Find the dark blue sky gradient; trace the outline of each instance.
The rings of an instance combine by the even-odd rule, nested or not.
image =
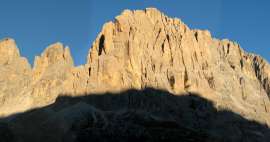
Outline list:
[[[178,17],[190,27],[198,29],[207,29],[211,31],[213,37],[218,38],[227,38],[237,42],[247,51],[257,53],[270,61],[270,49],[269,45],[270,37],[270,0],[0,0],[0,39],[10,37],[15,39],[22,55],[28,58],[30,63],[33,63],[34,55],[40,55],[48,45],[58,41],[70,47],[74,60],[76,65],[85,64],[87,54],[92,43],[101,29],[102,25],[106,22],[112,20],[125,9],[143,9],[147,7],[156,7],[166,14],[171,17]]]

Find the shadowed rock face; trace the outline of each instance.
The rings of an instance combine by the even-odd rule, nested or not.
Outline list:
[[[175,18],[171,18],[154,8],[148,8],[144,10],[134,10],[136,11],[125,10],[111,22],[105,23],[98,37],[93,43],[88,55],[86,64],[76,67],[73,66],[73,60],[70,53],[69,48],[60,43],[52,44],[39,56],[35,58],[34,65],[32,69],[26,59],[20,56],[14,40],[10,39],[5,39],[0,42],[0,116],[6,117],[12,114],[23,112],[30,109],[46,106],[55,102],[56,98],[61,94],[67,94],[70,96],[79,96],[83,94],[104,93],[109,92],[114,93],[118,93],[124,90],[133,89],[142,90],[148,87],[165,90],[174,95],[193,93],[198,93],[201,97],[206,98],[212,101],[214,107],[218,110],[230,110],[250,120],[255,120],[265,124],[270,125],[270,116],[269,112],[270,104],[269,100],[270,92],[270,66],[268,62],[259,56],[245,52],[237,43],[227,40],[219,40],[212,37],[209,31],[203,30],[192,30],[180,20]]]
[[[217,110],[211,101],[200,97],[200,94],[180,94],[177,96],[166,91],[150,88],[146,88],[142,90],[129,90],[118,93],[92,94],[82,94],[82,97],[69,97],[71,95],[59,96],[54,103],[45,107],[31,110],[26,112],[14,115],[1,119],[0,128],[0,132],[1,140],[24,142],[36,142],[34,141],[46,142],[50,141],[57,142],[65,142],[112,141],[158,141],[217,142],[236,142],[240,141],[251,142],[267,142],[270,137],[270,131],[268,127],[253,121],[248,120],[237,114],[227,110]]]

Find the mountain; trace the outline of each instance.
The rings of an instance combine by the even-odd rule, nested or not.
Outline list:
[[[186,131],[199,138],[193,141],[221,141],[225,137],[222,129],[217,136],[211,132],[219,125],[238,132],[239,139],[233,138],[227,140],[243,140],[241,136],[250,135],[265,138],[269,132],[264,126],[270,126],[270,64],[260,56],[246,52],[235,42],[225,39],[221,40],[213,38],[208,30],[191,29],[180,20],[176,18],[171,18],[154,8],[148,8],[144,10],[124,11],[112,21],[105,24],[91,47],[87,57],[87,64],[75,67],[69,49],[60,43],[51,44],[41,55],[36,57],[32,68],[24,57],[21,57],[14,40],[9,38],[0,41],[0,116],[6,121],[13,124],[10,129],[14,129],[15,133],[23,137],[24,122],[28,119],[29,123],[37,117],[45,116],[29,130],[36,130],[41,123],[47,126],[57,126],[66,128],[70,122],[77,118],[72,113],[81,114],[80,110],[93,113],[106,113],[106,119],[111,116],[105,109],[112,109],[113,105],[106,105],[110,108],[103,108],[101,104],[115,101],[104,99],[97,99],[100,108],[94,108],[88,101],[85,105],[81,100],[74,104],[70,100],[60,105],[61,110],[54,104],[58,104],[57,100],[63,96],[74,98],[90,97],[94,94],[100,97],[104,94],[110,93],[112,95],[128,94],[129,90],[137,90],[137,94],[145,94],[143,90],[150,88],[154,90],[162,90],[170,96],[180,97],[197,95],[201,100],[212,102],[210,109],[196,110],[196,116],[189,117],[188,126],[177,130],[168,134]],[[151,113],[139,112],[121,112],[120,108],[115,112],[113,121],[125,121],[124,115],[132,116],[132,119],[127,119],[127,124],[138,116],[138,120],[146,120],[141,116],[151,117],[154,112],[153,124],[161,125],[160,121],[171,123],[171,119],[177,123],[185,122],[177,113],[169,118],[163,118],[171,106],[173,112],[177,112],[182,101],[174,104],[172,100],[164,99],[164,102],[159,102],[161,106],[167,107],[162,114],[154,114],[158,110],[149,109]],[[229,120],[241,117],[244,121],[245,126],[240,125],[242,121],[233,128],[220,123],[212,123],[211,130],[207,126],[207,119],[196,123],[196,125],[205,125],[199,127],[195,126],[195,120],[202,110],[203,116],[205,111],[210,111],[211,120],[219,119],[219,115],[212,117],[219,111],[230,111],[234,113],[233,117],[221,117]],[[250,121],[255,121],[263,126],[247,127]],[[26,115],[21,115],[31,109],[45,108]],[[127,99],[118,99],[121,105]],[[159,95],[160,91],[149,93]],[[149,134],[154,134],[154,130],[150,129]],[[143,111],[149,110],[147,104]],[[200,127],[204,133],[197,132]],[[160,130],[167,130],[164,125]],[[233,125],[235,121],[226,122]],[[140,97],[134,101],[139,103]],[[122,109],[130,109],[124,105]],[[59,121],[67,117],[67,121]],[[152,101],[149,96],[146,101]],[[190,114],[183,110],[186,116]],[[90,138],[89,132],[85,137]],[[250,133],[243,129],[250,129]],[[194,99],[182,99],[189,101]],[[266,139],[255,139],[261,141]],[[194,115],[191,109],[191,116]],[[209,139],[204,136],[211,136]]]

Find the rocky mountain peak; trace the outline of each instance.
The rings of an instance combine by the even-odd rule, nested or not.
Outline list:
[[[145,10],[125,10],[112,21],[105,24],[97,38],[94,42],[89,52],[87,66],[89,73],[89,82],[95,82],[95,84],[88,85],[91,91],[114,91],[132,88],[139,89],[150,87],[167,90],[174,94],[178,94],[190,92],[198,92],[203,96],[209,99],[214,100],[221,106],[226,102],[237,102],[226,106],[235,111],[243,113],[249,110],[256,109],[261,111],[265,111],[265,107],[270,105],[268,97],[269,91],[269,70],[261,66],[256,66],[259,61],[250,54],[245,52],[237,43],[227,39],[219,40],[212,37],[210,32],[206,30],[191,29],[180,20],[176,18],[171,18],[154,8],[149,8]],[[259,98],[264,101],[264,104],[254,102],[253,100]]]
[[[203,98],[213,101],[213,106],[219,110],[229,110],[237,113],[248,119],[252,119],[270,126],[270,102],[269,98],[270,94],[270,66],[268,62],[259,56],[245,52],[238,43],[225,39],[221,40],[213,38],[208,30],[191,29],[179,19],[169,17],[155,8],[148,8],[144,10],[125,10],[112,21],[105,23],[89,51],[86,64],[78,67],[74,67],[69,48],[60,43],[56,43],[49,46],[41,55],[36,57],[33,69],[27,69],[18,71],[21,66],[14,66],[21,62],[13,62],[11,66],[0,66],[0,109],[0,115],[7,115],[27,110],[32,108],[45,106],[54,102],[59,95],[79,96],[96,93],[96,94],[107,93],[118,93],[129,89],[143,90],[147,88],[152,88],[166,91],[171,94],[176,95],[198,94]],[[20,56],[14,40],[7,39],[0,42],[0,64],[6,64]],[[10,95],[17,94],[16,97]],[[17,107],[12,107],[14,103]]]
[[[208,45],[213,43],[210,32],[209,31],[195,30],[190,30],[181,20],[174,18],[170,18],[155,8],[148,8],[145,10],[137,10],[133,11],[129,10],[124,10],[121,15],[117,16],[113,22],[109,22],[104,25],[101,32],[93,44],[88,57],[88,63],[91,69],[92,77],[98,80],[107,80],[101,83],[104,88],[104,82],[109,86],[106,88],[137,88],[139,89],[150,86],[170,90],[175,93],[179,93],[192,88],[195,87],[194,90],[198,90],[190,80],[183,81],[189,76],[187,70],[192,70],[196,63],[193,61],[202,62],[208,62],[206,60],[211,60],[210,49]],[[205,66],[206,63],[199,63],[200,66]],[[102,77],[98,77],[100,72],[101,72]],[[198,49],[199,44],[203,47]],[[196,69],[197,70],[201,70],[201,67]],[[196,60],[194,55],[196,55]]]
[[[47,48],[44,51],[40,56],[36,56],[33,69],[35,76],[38,76],[43,73],[47,71],[45,70],[52,68],[52,70],[54,70],[53,68],[58,67],[60,70],[60,67],[64,66],[63,69],[64,71],[65,67],[73,67],[73,60],[71,56],[69,48],[64,46],[63,44],[58,42],[58,43],[53,44],[51,45]]]
[[[0,41],[0,56],[1,56],[0,60],[0,64],[7,64],[12,61],[12,60],[17,58],[20,57],[20,54],[15,42],[16,41],[10,38],[7,38]]]
[[[51,45],[47,48],[44,51],[41,55],[42,56],[36,56],[36,58],[34,62],[34,68],[42,64],[42,65],[47,66],[51,64],[54,64],[58,62],[64,62],[72,66],[73,64],[73,60],[71,56],[70,51],[68,47],[64,47],[64,45],[63,44],[58,42],[58,43],[53,44]]]

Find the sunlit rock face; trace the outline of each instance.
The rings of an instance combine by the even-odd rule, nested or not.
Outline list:
[[[138,10],[134,11],[126,10],[112,22],[106,23],[91,48],[89,53],[87,65],[90,77],[88,87],[89,91],[116,91],[131,88],[142,89],[146,87],[152,87],[167,90],[175,94],[179,94],[189,92],[197,92],[214,101],[218,107],[231,109],[248,117],[260,120],[264,122],[268,121],[269,116],[268,112],[269,104],[269,64],[259,56],[247,53],[236,43],[228,40],[220,40],[212,38],[210,32],[205,30],[192,30],[178,19],[168,17],[156,9],[150,8],[145,10]]]
[[[26,59],[20,56],[19,51],[13,39],[6,39],[0,42],[0,115],[5,116],[13,113],[20,112],[37,107],[45,106],[54,102],[58,95],[66,95],[77,96],[92,93],[117,92],[129,89],[143,89],[148,87],[166,90],[173,94],[178,95],[190,93],[198,93],[203,97],[213,101],[216,108],[221,109],[228,109],[238,113],[247,118],[270,124],[270,118],[269,114],[270,104],[268,96],[270,96],[270,66],[268,62],[259,56],[245,52],[237,43],[227,40],[219,40],[212,37],[210,32],[206,30],[195,30],[191,29],[180,20],[176,18],[171,18],[154,8],[149,8],[144,10],[124,11],[112,21],[105,24],[90,49],[87,59],[87,63],[78,67],[74,67],[72,58],[69,49],[59,42],[50,46],[39,56],[35,59],[33,68],[32,70]]]
[[[24,98],[23,95],[26,86],[28,86],[31,82],[31,67],[26,58],[20,56],[20,54],[15,42],[13,39],[8,38],[0,41],[0,109],[0,116],[4,114],[7,115],[11,113],[15,113],[19,111],[24,111],[29,108],[30,108],[28,98]]]

